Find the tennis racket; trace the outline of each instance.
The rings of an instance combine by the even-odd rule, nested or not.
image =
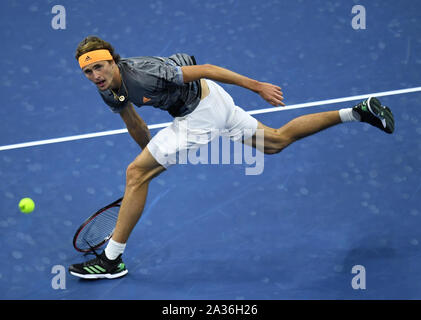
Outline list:
[[[73,245],[76,250],[80,252],[90,252],[100,247],[112,237],[123,197],[115,201],[100,209],[83,222],[76,232],[73,239]]]

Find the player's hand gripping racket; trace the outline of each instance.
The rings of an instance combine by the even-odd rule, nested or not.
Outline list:
[[[73,241],[73,245],[76,250],[82,252],[90,252],[100,247],[112,237],[117,219],[121,202],[123,198],[120,198],[97,211],[91,216],[79,227],[74,236]]]

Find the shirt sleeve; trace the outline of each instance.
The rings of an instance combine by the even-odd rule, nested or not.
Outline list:
[[[184,84],[183,74],[180,66],[176,66],[175,68],[176,74],[174,79],[174,83],[181,86],[182,85]]]
[[[178,66],[172,61],[169,60],[165,62],[157,64],[149,65],[149,70],[147,70],[150,76],[151,76],[164,82],[170,83],[179,86],[183,86],[184,84],[183,76],[182,71],[180,66]]]

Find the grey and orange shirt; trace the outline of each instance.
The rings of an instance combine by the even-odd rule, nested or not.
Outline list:
[[[184,83],[181,66],[194,65],[196,64],[194,57],[186,54],[176,54],[167,58],[161,57],[145,57],[123,58],[117,63],[123,82],[115,96],[111,90],[99,91],[100,95],[113,112],[119,113],[127,106],[129,101],[139,107],[143,105],[149,105],[167,111],[174,117],[181,117],[186,115],[193,111],[200,102],[201,92],[200,80]],[[124,96],[124,102],[117,99],[121,96]]]

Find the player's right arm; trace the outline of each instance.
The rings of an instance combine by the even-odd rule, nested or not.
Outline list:
[[[243,87],[259,94],[261,97],[272,105],[276,106],[280,105],[285,106],[283,99],[283,94],[281,88],[275,85],[258,81],[221,67],[209,64],[205,64],[203,65],[199,65],[185,66],[181,67],[183,81],[186,83],[204,78],[224,83],[237,85]]]
[[[151,135],[147,125],[144,121],[135,110],[132,104],[129,101],[129,106],[125,107],[120,113],[121,117],[125,123],[129,133],[131,136],[143,150],[151,139]]]

